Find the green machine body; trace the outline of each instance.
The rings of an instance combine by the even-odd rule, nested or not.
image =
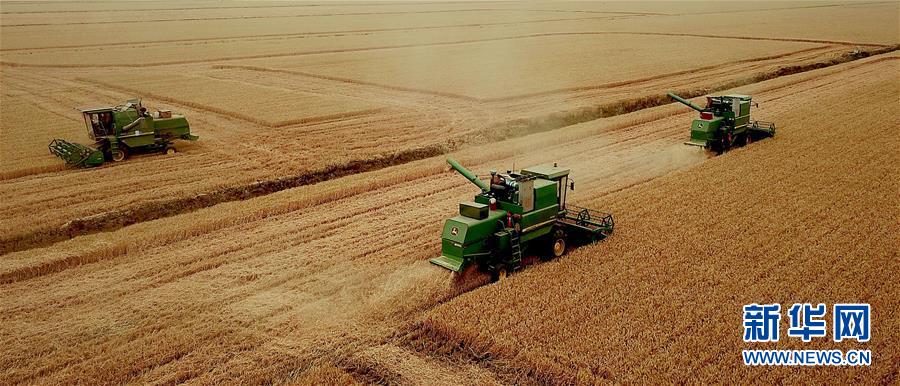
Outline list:
[[[493,273],[507,273],[523,268],[523,259],[531,253],[542,253],[549,256],[560,256],[565,253],[569,241],[579,242],[601,240],[613,232],[613,221],[611,215],[581,208],[568,206],[566,202],[568,191],[574,189],[574,184],[569,177],[569,170],[555,166],[543,165],[505,173],[492,172],[488,181],[483,181],[452,159],[448,159],[448,164],[482,190],[473,199],[459,204],[459,214],[446,220],[442,229],[441,246],[441,256],[431,259],[432,263],[457,272],[474,265]]]

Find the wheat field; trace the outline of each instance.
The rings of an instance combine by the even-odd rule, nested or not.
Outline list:
[[[0,5],[0,147],[0,379],[1,384],[373,384],[529,384],[790,382],[893,383],[900,363],[897,276],[898,140],[888,133],[898,122],[900,15],[897,3],[783,2],[717,4],[701,2],[538,2],[316,3],[194,0],[149,2],[5,1]],[[617,232],[604,242],[575,249],[562,259],[534,265],[496,284],[474,271],[460,279],[426,261],[439,254],[441,225],[478,190],[445,165],[450,155],[477,173],[555,162],[570,168],[578,185],[569,202],[614,213]],[[749,368],[740,364],[740,305],[756,301],[799,301],[871,303],[874,309],[872,349],[877,359],[871,368]],[[199,142],[177,143],[177,155],[144,154],[91,169],[73,169],[47,152],[54,137],[89,144],[78,108],[114,105],[137,96],[151,109],[167,109],[186,115]],[[730,92],[754,95],[754,118],[778,123],[778,136],[717,156],[683,145],[696,112],[665,97],[670,90],[701,103],[705,94]]]
[[[611,208],[622,231],[602,245],[587,247],[558,262],[544,265],[517,278],[460,297],[429,312],[422,327],[443,342],[457,340],[493,356],[551,383],[638,382],[649,379],[740,382],[750,376],[761,382],[821,382],[886,383],[897,373],[897,318],[891,314],[898,306],[898,237],[894,227],[898,214],[898,180],[877,177],[900,175],[896,139],[864,137],[869,127],[900,125],[893,111],[900,89],[896,76],[898,63],[895,57],[834,76],[817,79],[791,91],[811,90],[798,99],[815,98],[815,104],[798,103],[781,120],[794,128],[766,146],[760,143],[691,169],[655,179],[652,183],[589,202]],[[833,371],[799,372],[784,369],[760,370],[745,367],[731,356],[741,348],[740,307],[762,297],[784,303],[800,298],[826,302],[867,302],[884,313],[871,327],[881,332],[869,345],[879,355],[878,363],[864,373]],[[833,114],[814,116],[820,108],[836,112],[852,89],[857,100],[871,107],[865,116]],[[676,365],[667,359],[683,351],[704,353]],[[820,133],[818,128],[835,121],[845,122],[839,132]],[[795,342],[779,344],[779,348],[804,348]],[[827,93],[815,89],[832,84]],[[546,284],[547,277],[555,278],[551,287]],[[684,197],[694,197],[690,204],[683,203]],[[858,139],[848,143],[847,136]]]

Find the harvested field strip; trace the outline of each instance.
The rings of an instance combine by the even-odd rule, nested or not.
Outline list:
[[[759,143],[637,187],[588,201],[588,205],[609,207],[617,216],[617,234],[600,245],[582,248],[567,258],[529,270],[502,283],[465,294],[429,312],[420,329],[410,336],[412,343],[428,345],[437,355],[458,355],[520,377],[520,382],[573,383],[630,383],[644,380],[709,382],[731,373],[729,381],[794,382],[811,380],[868,383],[891,382],[897,371],[898,320],[886,314],[871,327],[882,334],[862,347],[884,356],[864,373],[829,371],[811,373],[788,368],[757,369],[743,366],[738,359],[741,351],[740,306],[754,302],[788,303],[800,299],[823,303],[870,302],[874,310],[898,309],[897,233],[893,229],[897,217],[900,165],[897,136],[866,136],[870,128],[900,126],[895,110],[900,87],[895,78],[900,62],[895,55],[888,59],[876,58],[796,87],[777,83],[765,86],[781,95],[773,96],[767,105],[778,109],[780,134],[768,143]],[[849,93],[868,109],[866,115],[840,108]],[[816,99],[816,104],[777,104],[788,95],[798,101]],[[806,348],[790,340],[766,348]],[[837,348],[824,341],[815,348]],[[674,357],[680,358],[678,367],[669,365]],[[554,278],[553,288],[546,287],[548,277]]]
[[[620,31],[579,31],[577,32],[558,32],[538,33],[490,38],[462,40],[448,42],[428,43],[409,45],[395,45],[335,51],[313,51],[301,53],[286,53],[285,56],[294,56],[327,53],[361,51],[423,46],[456,44],[502,40],[508,40],[547,36],[588,35],[634,35],[692,37],[714,39],[772,41],[861,46],[870,46],[883,47],[889,45],[878,43],[866,43],[846,41],[796,38],[759,37],[749,36],[683,33]],[[12,48],[0,49],[0,51],[29,51],[52,50],[75,48],[127,46],[138,45],[191,42],[199,42],[267,38],[300,38],[318,35],[351,34],[366,34],[374,32],[380,32],[403,31],[419,29],[452,28],[468,27],[464,25],[457,26],[389,29],[374,31],[340,31],[253,35],[222,38],[205,38],[131,42],[89,45],[24,48]],[[249,57],[235,57],[215,60],[223,60],[240,59]],[[173,63],[155,63],[151,65],[168,64]],[[100,64],[95,67],[104,67]],[[177,62],[181,63],[192,63],[190,62]]]
[[[594,16],[590,17],[563,18],[528,20],[472,23],[449,24],[432,26],[352,29],[350,30],[330,30],[287,33],[256,34],[248,35],[235,34],[217,37],[162,39],[149,41],[133,40],[113,40],[108,43],[68,44],[52,45],[48,43],[44,45],[28,46],[19,46],[0,48],[0,52],[15,51],[24,51],[38,49],[58,49],[130,45],[153,43],[171,43],[205,41],[225,39],[234,39],[268,37],[303,36],[354,34],[365,34],[381,32],[392,32],[401,31],[405,32],[449,29],[467,27],[510,26],[528,24],[581,21],[586,20],[599,20],[620,18],[623,16]],[[7,34],[15,33],[20,34],[25,31],[8,31]]]
[[[323,75],[296,70],[245,65],[213,65],[212,69],[237,69],[249,71],[276,73],[304,76],[345,83],[356,85],[361,85],[372,86],[388,90],[408,92],[436,96],[453,98],[470,101],[484,101],[482,99],[465,95],[422,89],[411,88],[378,83],[333,76]]]
[[[27,67],[64,68],[117,68],[150,67],[166,65],[217,62],[250,59],[259,59],[327,54],[334,53],[361,52],[405,48],[440,46],[544,37],[575,35],[603,35],[695,37],[709,39],[732,39],[839,45],[848,45],[870,47],[884,47],[884,44],[872,44],[827,40],[733,36],[724,36],[704,34],[630,32],[603,31],[594,32],[556,32],[471,39],[417,43],[338,48],[320,49],[304,51],[294,51],[248,55],[230,55],[211,58],[164,60],[152,60],[140,63],[119,63],[113,64],[95,63],[85,64],[35,63],[17,62],[8,58],[0,63],[5,66]],[[280,39],[302,38],[320,35],[321,34],[284,34],[252,36],[223,39],[190,39],[178,41],[185,43],[230,41],[241,39],[275,38]],[[33,55],[34,51],[47,50],[57,50],[66,47],[49,47],[37,49],[9,49],[12,51],[21,50]],[[122,46],[156,44],[160,42],[142,42],[140,43],[123,43]],[[84,48],[101,47],[105,49],[116,46],[116,44],[98,46],[80,46],[75,48]],[[329,36],[334,33],[329,33],[322,36]],[[176,42],[161,42],[165,44]]]
[[[409,317],[454,296],[459,290],[444,288],[446,273],[423,261],[437,252],[433,240],[439,232],[440,220],[449,215],[460,197],[471,194],[474,188],[454,173],[444,171],[443,160],[434,158],[272,194],[264,199],[233,202],[108,233],[84,236],[46,248],[3,256],[3,273],[16,262],[33,264],[77,252],[103,254],[127,246],[125,254],[40,277],[0,285],[0,297],[5,307],[0,319],[15,335],[0,335],[0,368],[14,369],[0,374],[1,382],[69,383],[90,379],[112,382],[148,383],[187,378],[203,384],[237,379],[267,383],[286,377],[318,357],[359,374],[371,368],[379,378],[412,363],[430,365],[444,362],[430,358],[411,358],[391,347],[380,348]],[[647,114],[669,117],[679,106],[662,106],[657,109],[505,142],[500,153],[486,152],[487,147],[465,149],[455,156],[478,172],[513,162],[542,163],[557,160],[576,171],[579,184],[595,187],[578,193],[579,203],[593,203],[608,190],[704,160],[680,158],[703,153],[690,151],[672,139],[683,136],[683,126],[694,114],[681,114],[674,125],[656,121],[636,128],[626,122],[648,120]],[[795,108],[807,98],[799,94],[766,107],[799,122],[807,118]],[[399,229],[390,237],[376,237],[383,226]],[[348,186],[359,191],[332,202],[331,195],[344,193]],[[777,89],[777,93],[762,95],[763,100],[791,93],[792,89]],[[521,156],[539,142],[547,151]],[[522,276],[554,266],[552,262],[523,272]],[[651,141],[631,140],[641,134],[656,135]],[[194,331],[198,325],[208,326],[209,335]],[[55,341],[75,342],[70,346],[51,345]],[[678,158],[666,163],[666,151]],[[414,383],[414,373],[402,375]],[[422,208],[447,207],[443,211]],[[399,357],[373,355],[395,353]]]
[[[663,74],[648,77],[596,85],[579,86],[542,91],[528,94],[524,94],[505,97],[492,98],[482,99],[485,101],[495,101],[502,102],[547,95],[584,91],[616,88],[626,86],[643,83],[666,78],[672,78],[722,68],[731,67],[737,64],[744,64],[771,61],[777,59],[789,57],[804,53],[815,52],[824,52],[832,49],[828,46],[822,47],[814,47],[781,54],[749,59],[744,59],[726,63]],[[735,82],[753,82],[752,78],[746,78],[747,80],[739,80]]]
[[[127,303],[104,318],[69,318],[54,311],[38,329],[44,329],[61,322],[90,325],[85,329],[67,329],[66,338],[93,347],[85,351],[77,347],[62,349],[26,366],[36,368],[68,358],[66,371],[47,371],[44,381],[80,378],[103,362],[101,379],[112,382],[128,379],[128,372],[102,359],[104,351],[142,368],[162,361],[145,355],[139,348],[152,344],[153,339],[175,340],[180,331],[189,331],[192,322],[244,326],[268,323],[274,336],[261,330],[245,337],[238,331],[220,331],[221,336],[203,336],[186,340],[200,345],[184,355],[182,345],[165,345],[159,354],[163,359],[181,355],[156,377],[184,368],[231,367],[220,345],[246,347],[235,361],[266,357],[269,364],[260,363],[260,372],[276,364],[298,362],[272,352],[301,357],[311,342],[295,341],[285,330],[304,335],[314,320],[330,321],[351,327],[342,315],[391,320],[443,300],[454,293],[433,292],[446,275],[422,260],[434,251],[415,241],[397,243],[395,239],[373,238],[373,223],[405,224],[402,240],[426,240],[437,232],[444,211],[417,211],[427,202],[441,202],[449,207],[472,188],[455,174],[444,171],[442,158],[381,170],[372,175],[360,174],[324,183],[341,194],[351,185],[363,195],[333,202],[322,184],[280,192],[262,201],[244,201],[186,216],[139,224],[129,230],[78,238],[59,246],[19,255],[42,260],[67,251],[106,253],[122,242],[129,246],[127,254],[62,271],[51,277],[41,277],[0,286],[0,295],[49,280],[58,283],[88,280],[96,285],[76,285],[45,298],[11,304],[5,318],[41,310],[65,298],[66,307],[83,315],[108,312],[105,305]],[[611,152],[602,160],[614,160],[626,155],[638,162],[623,178],[639,173],[648,165],[638,155],[656,147],[673,147],[669,140],[661,140],[628,150]],[[555,147],[554,155],[565,149],[577,154],[609,141],[603,137]],[[462,159],[482,164],[494,156],[481,150],[464,153]],[[206,293],[201,301],[169,296],[174,287],[190,293]],[[346,337],[337,336],[318,355],[334,356],[333,345],[342,350]],[[170,324],[149,323],[150,339],[134,339],[148,334],[140,320],[151,315]],[[264,343],[276,338],[301,348],[283,351]],[[523,139],[504,148],[515,155],[534,139]],[[173,242],[144,230],[160,230],[184,237]],[[390,189],[377,189],[358,182],[390,183]],[[305,208],[290,210],[290,206],[302,205],[303,191],[311,194]],[[109,339],[109,332],[124,329],[128,335]],[[340,288],[336,293],[321,293],[323,286]],[[23,373],[7,373],[5,380],[19,379]],[[269,211],[283,205],[288,209],[282,215]],[[205,376],[220,379],[228,376],[215,371]],[[157,299],[139,310],[133,308],[151,299]],[[364,324],[358,327],[368,335],[373,331]],[[582,127],[585,132],[604,130],[597,127]],[[91,300],[99,297],[109,300],[100,305]],[[196,271],[196,265],[211,266],[209,270]],[[77,352],[89,352],[88,356],[68,357]],[[68,335],[94,330],[85,337]],[[109,323],[120,325],[112,330],[102,327]],[[171,279],[188,273],[190,280]],[[185,320],[184,307],[191,310],[189,320]],[[548,133],[540,141],[557,137]],[[7,255],[9,263],[20,258]],[[327,199],[324,204],[313,203],[319,199]],[[276,375],[291,369],[277,369]],[[424,170],[427,176],[415,177]],[[241,379],[252,376],[242,372]],[[130,338],[133,344],[121,344]],[[319,301],[330,302],[317,307]]]
[[[74,219],[61,227],[50,227],[14,238],[5,238],[0,244],[0,255],[14,251],[49,245],[59,241],[86,234],[117,229],[140,222],[162,218],[226,202],[248,199],[291,188],[320,182],[344,176],[401,164],[442,154],[443,150],[437,147],[414,149],[387,156],[361,161],[352,162],[292,177],[258,182],[250,185],[230,187],[193,197],[148,202],[136,208],[106,212],[101,215],[82,219]],[[57,267],[65,268],[70,262],[61,262],[50,267],[40,268],[36,272],[52,271]],[[26,272],[12,273],[10,277],[31,276]],[[0,274],[0,282],[5,282],[8,277]]]
[[[98,215],[72,220],[60,226],[49,226],[24,234],[8,236],[0,241],[0,255],[12,252],[50,245],[57,242],[83,235],[114,230],[136,223],[162,218],[227,202],[244,200],[288,189],[330,180],[343,176],[376,170],[432,157],[469,146],[553,130],[573,123],[561,116],[552,116],[543,120],[511,122],[508,129],[485,130],[481,135],[471,134],[449,141],[444,145],[438,145],[404,151],[390,155],[338,165],[296,176],[260,181],[247,185],[227,187],[193,197],[151,201],[140,206],[106,212]],[[0,274],[0,282],[32,277],[68,267],[74,263],[89,262],[91,257],[71,256],[61,261],[55,261],[39,268],[27,268]],[[663,113],[649,114],[643,117],[623,120],[603,129],[614,130],[636,124],[650,122],[683,112],[669,110]],[[557,136],[550,143],[577,140],[570,134]],[[592,130],[577,135],[597,135]],[[601,113],[609,110],[599,109]]]
[[[758,8],[743,10],[715,11],[701,12],[696,12],[685,14],[672,14],[672,16],[687,15],[700,15],[719,14],[726,13],[730,14],[737,13],[747,13],[771,11],[786,10],[808,9],[821,8],[847,7],[851,5],[856,6],[878,4],[889,4],[893,2],[889,1],[874,1],[872,2],[855,2],[851,4],[826,4],[802,6],[778,7],[762,8]]]
[[[502,8],[478,8],[474,9],[467,9],[400,11],[362,12],[328,13],[285,14],[250,16],[210,17],[187,17],[133,20],[93,21],[65,21],[53,23],[42,23],[38,22],[11,24],[1,24],[0,28],[39,26],[85,25],[108,24],[126,24],[183,21],[230,20],[265,19],[305,18],[311,17],[346,16],[359,16],[364,15],[368,16],[387,15],[408,15],[442,13],[481,12],[499,11],[504,12],[566,13],[584,13],[627,16],[644,16],[653,14],[631,12],[556,10],[507,9]],[[117,12],[115,11],[103,11],[107,12]]]
[[[220,3],[215,5],[207,7],[183,7],[137,8],[115,9],[104,8],[97,10],[84,10],[80,9],[60,10],[24,11],[2,11],[0,14],[52,14],[56,13],[117,12],[163,11],[186,11],[197,10],[204,11],[234,9],[264,9],[273,8],[277,9],[290,8],[319,8],[324,6],[321,4],[271,4],[248,6],[222,6]],[[334,3],[326,5],[329,7],[357,7],[361,4],[355,3]],[[410,4],[387,2],[389,3],[376,3],[373,7],[396,6],[409,6]],[[522,9],[514,8],[484,8],[487,10],[520,11]],[[476,10],[471,8],[445,10],[448,12],[458,12],[472,10]],[[535,10],[539,12],[552,11],[558,10]],[[436,4],[424,2],[420,5]],[[602,13],[610,13],[608,12],[599,12]]]
[[[103,77],[81,78],[81,81],[113,89],[153,98],[270,127],[279,127],[369,114],[379,111],[382,107],[373,102],[354,98],[338,98],[317,94],[292,92],[234,81],[191,76],[172,75],[149,76],[145,72],[138,75],[118,74],[107,74]],[[259,104],[255,105],[247,104],[247,98],[251,98]],[[298,110],[296,106],[304,106]]]
[[[43,173],[63,170],[65,166],[56,159],[47,157],[49,140],[44,136],[39,134],[50,133],[54,136],[64,138],[78,135],[84,133],[83,122],[76,121],[70,117],[65,118],[40,108],[29,99],[20,97],[7,99],[5,94],[0,105],[0,134],[5,138],[0,145],[0,157],[4,158],[0,169],[0,181],[19,177],[30,174]],[[35,128],[29,133],[20,133],[25,124]],[[9,83],[4,78],[4,92],[9,92]]]
[[[81,264],[119,256],[135,245],[139,245],[138,240],[131,240],[130,244],[117,247],[105,244],[103,253],[91,252],[81,252],[59,256],[41,254],[40,263],[25,259],[15,263],[11,259],[2,274],[5,281],[23,280],[55,272]],[[600,127],[585,127],[563,133],[554,133],[541,141],[547,145],[577,142],[588,136],[602,135],[594,141],[603,139],[602,133],[610,133],[655,121],[661,118],[670,116],[669,112],[660,112],[656,114],[643,114],[632,117],[623,117]],[[627,133],[627,138],[602,146],[623,145],[632,142],[634,147],[639,147],[646,142],[661,142],[669,144],[677,143],[675,138],[680,136],[677,129],[669,128],[663,131],[651,130],[648,138],[636,142],[637,135],[629,131],[622,131]],[[361,186],[353,189],[342,189],[339,194],[320,186],[303,187],[303,189],[321,189],[323,199],[332,200],[374,189],[371,183],[367,182]],[[291,202],[276,210],[274,204],[262,215],[270,216],[283,210],[293,211],[306,206],[305,202],[314,204],[318,201],[307,201]],[[170,240],[178,240],[192,236],[177,232],[170,236],[162,235],[157,235],[151,241],[154,245]],[[437,167],[411,172],[429,175],[439,172],[443,169],[442,159],[431,159],[429,162]],[[220,223],[213,221],[211,225],[200,225],[208,221],[204,220],[195,224],[197,229],[206,232],[232,223]],[[515,155],[518,147],[512,146],[501,152],[496,151],[490,152],[491,156],[511,157]],[[405,177],[391,177],[383,181],[375,180],[379,184],[391,184],[395,181],[406,181],[409,177],[405,174],[399,174]],[[329,181],[328,186],[338,186],[342,180]],[[364,174],[356,174],[366,181],[374,177],[369,177]],[[568,154],[573,157],[579,154],[570,150]],[[387,170],[383,172],[393,176],[399,172],[395,173]],[[589,148],[595,150],[603,147],[596,145]],[[247,221],[248,217],[241,217],[240,223]],[[404,165],[401,170],[411,169]],[[520,140],[527,142],[530,138]],[[626,134],[615,134],[618,137]],[[390,185],[374,185],[376,187]]]
[[[665,94],[650,96],[535,118],[514,120],[453,138],[444,143],[400,152],[364,160],[357,160],[294,176],[262,181],[253,184],[228,187],[193,197],[186,197],[161,200],[137,208],[131,207],[81,219],[73,219],[62,226],[54,225],[17,235],[8,235],[0,240],[0,254],[40,247],[82,235],[113,230],[138,222],[162,218],[226,202],[257,197],[279,191],[365,171],[369,171],[444,154],[469,146],[548,131],[601,118],[624,114],[648,108],[673,103]],[[836,62],[777,71],[741,81],[721,85],[712,89],[690,90],[677,90],[683,97],[690,98],[713,92],[782,76],[835,65],[841,62]],[[28,273],[18,272],[9,277],[30,277]],[[66,267],[70,263],[61,263],[60,267]],[[850,57],[846,61],[858,59]]]
[[[737,64],[761,62],[770,61],[804,53],[825,51],[832,50],[831,46],[815,47],[763,57],[739,60],[722,64],[669,73],[648,77],[604,84],[562,88],[504,97],[488,98],[483,98],[455,93],[416,88],[398,86],[343,77],[325,75],[299,70],[246,65],[212,65],[213,69],[239,69],[251,71],[290,74],[316,78],[351,84],[372,86],[390,90],[410,92],[438,96],[455,98],[470,101],[493,102],[506,102],[533,97],[582,91],[607,89],[625,86],[667,78],[674,78],[689,74],[733,66]],[[552,36],[557,34],[540,34],[535,36]]]
[[[499,101],[520,96],[538,95],[549,90],[583,90],[585,85],[615,84],[627,80],[651,78],[671,74],[689,74],[691,69],[706,70],[720,66],[755,63],[757,58],[764,61],[800,55],[817,49],[838,51],[834,48],[810,43],[767,41],[735,48],[730,39],[703,38],[699,43],[683,36],[658,37],[639,34],[612,35],[600,33],[584,35],[585,39],[574,39],[568,34],[535,35],[513,43],[496,40],[451,46],[445,49],[428,46],[402,48],[393,50],[327,54],[303,59],[251,60],[239,64],[294,70],[342,79],[473,97],[487,101]],[[690,43],[716,54],[714,60],[702,60],[695,56],[685,54],[684,45]],[[634,56],[629,66],[622,66],[615,60],[611,60],[615,55]],[[535,58],[535,54],[550,49],[555,50],[555,55]],[[500,68],[504,71],[483,77],[484,69]],[[566,71],[548,73],[548,69],[567,64]],[[540,74],[545,74],[541,82],[521,82]],[[440,63],[446,70],[438,72],[427,70]],[[501,57],[486,55],[499,49],[506,54]],[[418,67],[407,69],[401,65],[410,62],[419,63]],[[625,48],[616,49],[614,44],[622,44]],[[465,82],[475,77],[479,82]]]

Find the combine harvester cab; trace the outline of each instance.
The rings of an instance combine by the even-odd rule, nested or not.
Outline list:
[[[690,138],[685,144],[702,147],[720,154],[735,146],[743,146],[755,140],[775,136],[775,123],[759,121],[750,121],[750,110],[753,103],[750,96],[736,94],[720,96],[707,96],[707,108],[702,108],[672,93],[667,93],[671,98],[699,112],[701,117],[692,122]]]
[[[509,172],[505,175],[491,171],[491,180],[487,183],[483,181],[452,159],[447,159],[450,165],[482,190],[472,201],[460,203],[459,215],[445,221],[442,234],[441,256],[429,261],[458,273],[473,265],[498,277],[523,268],[523,258],[534,252],[549,257],[560,257],[567,251],[570,242],[585,243],[602,240],[613,232],[614,225],[612,215],[566,204],[567,190],[574,190],[574,182],[569,180],[569,170],[547,165],[523,169],[518,173]]]
[[[120,106],[85,109],[80,110],[86,125],[89,138],[95,142],[92,147],[69,142],[61,139],[54,139],[49,146],[50,152],[73,166],[82,167],[99,166],[107,160],[122,161],[132,152],[142,152],[163,151],[170,154],[176,152],[172,142],[177,139],[194,141],[200,138],[191,134],[187,119],[181,115],[174,115],[168,110],[160,110],[149,114],[142,106],[140,99],[133,99]]]

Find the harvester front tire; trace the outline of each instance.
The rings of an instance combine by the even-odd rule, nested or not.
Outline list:
[[[111,153],[111,158],[114,162],[118,162],[122,161],[127,157],[127,153],[125,149],[126,148],[116,148],[118,149],[111,150],[110,155]]]
[[[167,147],[165,151],[165,154],[170,156],[176,154],[177,151],[175,147]]]
[[[567,248],[567,242],[565,233],[561,230],[556,230],[553,234],[551,249],[552,256],[555,258],[558,258],[565,255]]]

